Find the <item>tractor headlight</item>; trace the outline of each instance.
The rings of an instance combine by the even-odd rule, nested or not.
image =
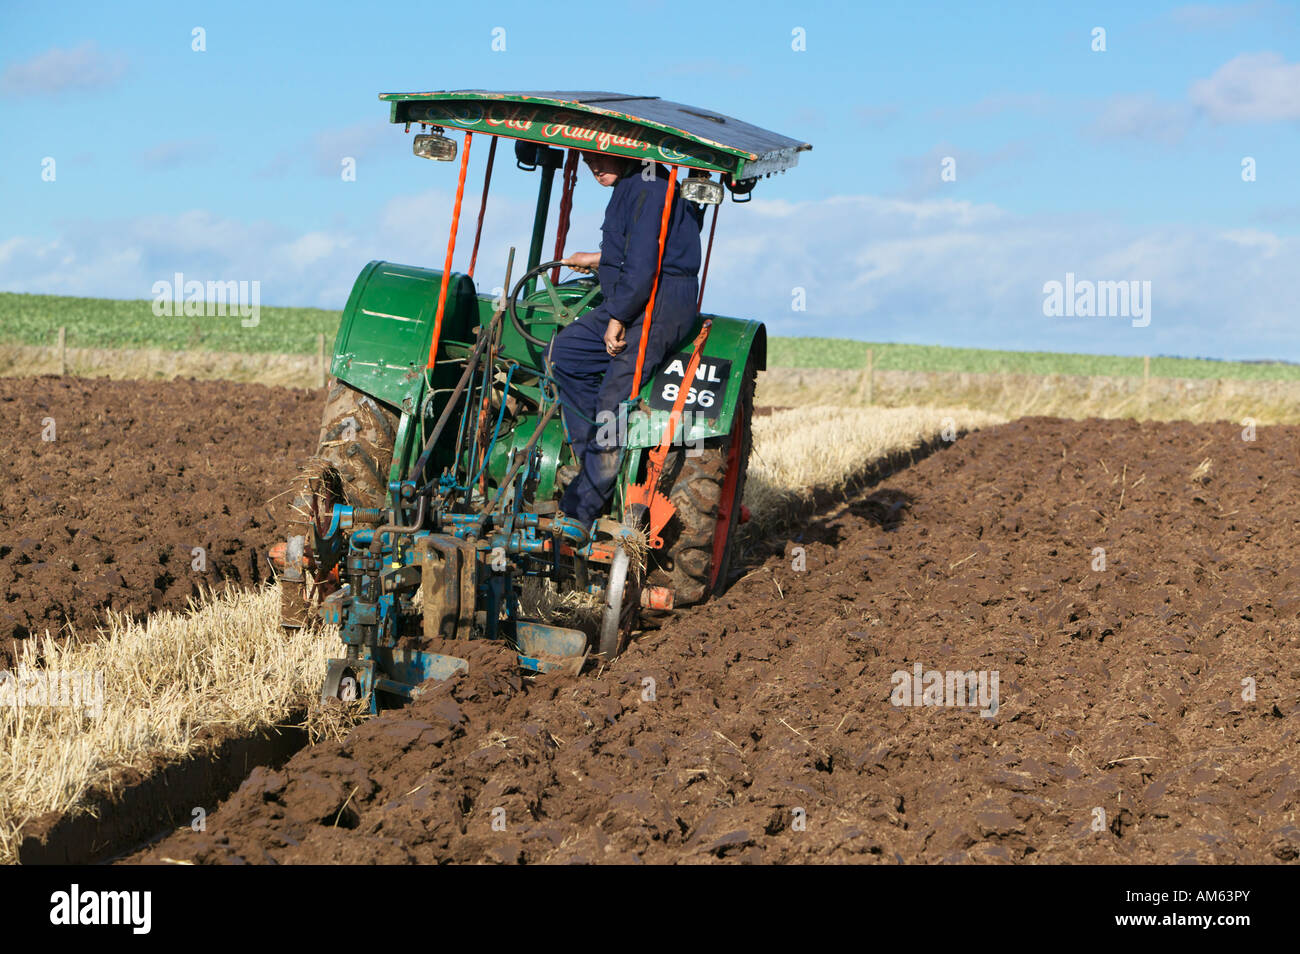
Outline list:
[[[439,134],[421,134],[414,137],[413,144],[413,154],[423,158],[441,161],[453,161],[457,155],[457,142]]]
[[[681,196],[688,201],[701,204],[716,205],[722,202],[724,195],[722,183],[711,179],[691,176],[681,182]]]

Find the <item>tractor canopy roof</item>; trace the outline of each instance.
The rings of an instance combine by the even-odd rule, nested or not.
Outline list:
[[[796,166],[798,153],[813,148],[810,144],[783,136],[713,111],[650,97],[609,92],[456,90],[381,94],[379,98],[390,103],[392,123],[420,123],[542,143],[558,147],[595,151],[730,174],[735,181],[753,179]]]

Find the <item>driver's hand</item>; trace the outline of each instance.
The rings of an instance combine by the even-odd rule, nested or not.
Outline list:
[[[626,348],[625,327],[621,322],[615,319],[610,319],[604,337],[604,341],[607,352],[612,356],[617,356]]]
[[[579,252],[571,255],[562,260],[562,264],[582,273],[590,273],[600,264],[600,252]]]

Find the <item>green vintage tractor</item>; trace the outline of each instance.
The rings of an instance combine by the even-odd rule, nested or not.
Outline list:
[[[756,372],[765,367],[766,332],[759,322],[703,314],[665,366],[638,383],[619,415],[621,464],[613,500],[588,543],[573,547],[551,526],[566,479],[576,470],[544,350],[552,334],[601,300],[594,277],[560,277],[579,152],[596,150],[670,166],[684,198],[716,208],[728,194],[743,203],[759,179],[792,167],[808,145],[706,110],[646,97],[601,93],[448,92],[384,94],[393,123],[422,127],[412,146],[417,156],[461,164],[444,270],[376,261],[364,267],[351,293],[336,337],[318,450],[293,495],[296,525],[273,556],[283,583],[282,624],[296,628],[318,617],[339,626],[344,650],[331,662],[322,697],[369,701],[372,710],[409,701],[421,681],[445,677],[467,665],[445,641],[474,638],[503,639],[528,670],[580,669],[589,658],[613,659],[647,607],[657,612],[705,601],[728,584],[750,449],[750,425]],[[517,277],[512,249],[498,295],[481,294],[472,279],[499,140],[513,147],[516,167],[540,178],[527,264]],[[490,143],[469,270],[451,271],[471,146],[486,135]],[[596,624],[587,631],[529,617],[520,609],[522,587],[540,581],[559,594],[575,593],[591,602]],[[553,261],[541,262],[556,171],[563,173]]]

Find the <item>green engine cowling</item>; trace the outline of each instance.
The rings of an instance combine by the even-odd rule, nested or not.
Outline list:
[[[399,480],[413,463],[463,370],[464,361],[477,339],[477,330],[489,325],[498,305],[495,299],[477,294],[469,277],[455,272],[450,277],[436,364],[426,373],[442,277],[438,270],[374,260],[361,271],[350,294],[335,341],[330,373],[340,380],[401,412],[389,480]],[[729,434],[748,363],[758,370],[766,368],[766,332],[761,322],[709,315],[713,323],[687,399],[687,426],[678,440],[689,443]],[[664,366],[641,390],[641,408],[621,428],[630,453],[625,475],[635,475],[643,449],[659,444],[668,413],[683,382],[684,367],[705,316],[701,316]],[[541,349],[524,339],[505,321],[500,355],[519,364],[511,389],[534,400],[541,396],[536,376],[544,369]],[[555,470],[570,459],[559,417],[551,421],[538,445],[543,455],[543,476],[535,490],[538,500],[553,496]],[[499,439],[486,466],[490,483],[503,478],[513,450],[526,444],[536,424],[536,415],[521,415]],[[455,427],[446,430],[432,462],[435,472],[450,462],[455,440]]]

